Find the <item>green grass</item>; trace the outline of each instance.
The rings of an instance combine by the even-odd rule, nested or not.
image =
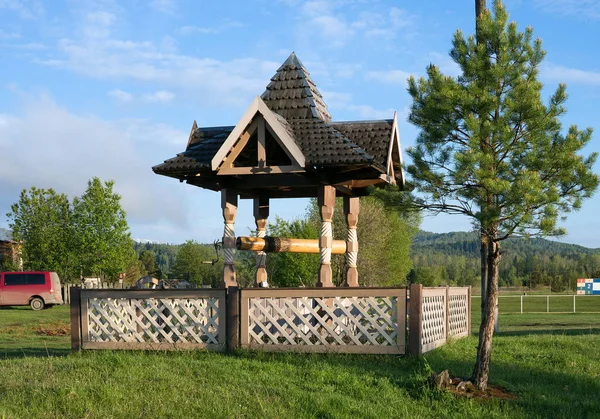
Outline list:
[[[254,353],[242,351],[230,355],[204,352],[135,352],[91,351],[69,353],[69,336],[46,336],[39,331],[61,330],[68,325],[68,307],[57,307],[36,313],[28,309],[0,309],[0,417],[15,418],[195,417],[302,418],[391,417],[424,418],[563,418],[595,418],[600,409],[600,314],[550,314],[502,315],[500,320],[501,334],[495,337],[492,370],[492,384],[504,386],[519,397],[510,401],[466,399],[431,390],[423,382],[431,371],[450,369],[452,374],[468,376],[473,366],[477,341],[475,336],[452,342],[420,359],[394,356],[283,354]]]

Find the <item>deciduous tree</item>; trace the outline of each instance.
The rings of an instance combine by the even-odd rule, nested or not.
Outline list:
[[[105,276],[109,279],[114,279],[128,267],[137,257],[134,250],[125,213],[120,204],[121,196],[113,191],[114,181],[107,181],[103,183],[99,178],[92,178],[88,183],[88,187],[82,196],[73,199],[73,231],[80,262],[86,274]]]
[[[29,190],[22,190],[18,201],[11,206],[11,211],[7,215],[14,240],[19,243],[25,270],[57,271],[61,277],[67,279],[73,276],[74,264],[73,240],[71,225],[72,213],[69,201],[65,194],[60,194],[51,189],[41,189],[32,186]]]

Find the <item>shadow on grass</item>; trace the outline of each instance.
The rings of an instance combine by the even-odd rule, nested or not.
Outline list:
[[[64,357],[72,353],[72,350],[68,348],[49,348],[31,347],[29,348],[0,348],[0,360],[9,359],[14,359],[30,357],[46,358],[47,357]]]
[[[492,359],[490,384],[503,387],[518,397],[510,401],[490,400],[474,401],[484,410],[489,409],[499,413],[494,406],[502,405],[501,411],[510,416],[550,418],[551,417],[586,418],[599,417],[600,407],[600,380],[588,371],[580,373],[560,364],[564,359],[554,360],[555,355],[546,353],[547,359],[540,352],[540,359],[532,360],[532,353],[525,355],[530,364]],[[344,370],[352,370],[359,376],[385,380],[405,392],[413,399],[422,403],[428,403],[451,396],[428,388],[425,380],[431,371],[439,372],[447,368],[453,376],[470,377],[474,365],[476,340],[472,337],[464,341],[459,341],[449,344],[450,348],[441,348],[432,352],[421,358],[405,356],[375,355],[315,354],[272,353],[241,351],[226,356],[238,357],[266,363],[284,363],[302,369],[320,370],[334,366]]]

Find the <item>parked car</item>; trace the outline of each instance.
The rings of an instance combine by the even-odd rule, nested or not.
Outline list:
[[[59,304],[63,304],[60,279],[56,272],[0,272],[0,306],[17,306],[30,305],[33,310],[39,310]]]

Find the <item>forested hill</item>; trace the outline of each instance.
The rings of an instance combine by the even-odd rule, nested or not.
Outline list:
[[[584,277],[597,277],[600,273],[600,249],[593,249],[573,244],[564,243],[540,238],[531,239],[513,238],[502,242],[502,258],[500,264],[500,283],[504,286],[522,286],[549,285],[558,290],[574,289],[576,279]],[[433,233],[421,231],[414,238],[412,249],[412,258],[414,266],[414,281],[435,285],[449,282],[468,285],[477,285],[480,268],[480,251],[478,234],[474,232]]]
[[[470,256],[479,257],[479,235],[475,232],[465,232],[433,233],[424,231],[420,231],[414,236],[412,249],[414,253],[426,250],[440,252],[449,255]],[[513,238],[502,241],[502,247],[505,253],[515,253],[523,255],[528,254],[546,254],[566,256],[571,255],[594,254],[600,253],[600,249],[593,249],[578,245],[549,240],[541,238],[524,239],[522,238]]]

